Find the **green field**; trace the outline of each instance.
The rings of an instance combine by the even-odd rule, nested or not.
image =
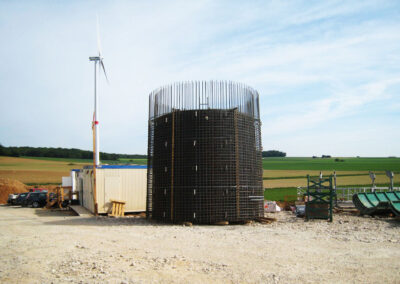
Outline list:
[[[263,170],[276,170],[287,171],[287,172],[299,170],[330,171],[334,170],[341,171],[382,171],[389,170],[394,171],[397,176],[400,172],[400,158],[338,158],[343,161],[336,162],[334,158],[300,158],[294,157],[276,158],[263,158]],[[297,192],[296,187],[291,187],[287,188],[272,188],[264,190],[264,195],[265,199],[269,200],[284,201],[286,196],[286,201],[293,201]],[[278,177],[264,177],[264,180],[280,180],[282,181],[299,178],[307,178],[304,176],[296,176],[290,175],[286,176],[282,175]],[[343,173],[337,176],[342,176],[353,177],[354,181],[357,181],[359,177],[367,176],[367,173],[359,173],[343,174]],[[368,184],[352,184],[348,185],[340,185],[340,187],[366,187],[371,186]],[[383,177],[385,173],[381,172],[382,173],[377,173],[377,177]],[[384,184],[380,184],[377,186],[388,186],[388,183]]]
[[[264,196],[265,200],[280,201],[295,201],[296,199],[297,192],[297,188],[293,187],[289,188],[277,188],[265,189],[264,192]],[[365,187],[367,188],[371,186],[370,184],[362,184],[358,185],[338,186],[338,188],[354,188]],[[380,187],[386,187],[389,185],[387,184],[378,184],[375,186]],[[396,184],[395,187],[397,186]]]
[[[93,161],[89,159],[52,158],[44,157],[12,157],[0,156],[0,178],[6,178],[18,180],[28,185],[37,185],[60,184],[62,176],[69,176],[72,169],[80,169],[87,165],[93,165]],[[112,164],[110,165],[120,164],[124,165],[129,164],[142,164],[146,162],[142,159],[137,160],[133,159],[134,160],[116,161],[101,160],[103,164]]]
[[[119,161],[123,163],[129,163],[141,165],[147,165],[147,159],[134,159],[124,158],[120,158]]]
[[[338,158],[344,161],[336,162],[334,158],[316,158],[316,159],[304,157],[286,157],[282,158],[278,157],[273,157],[269,158],[263,158],[263,170],[319,170],[323,171],[326,170],[349,171],[380,171],[391,170],[395,172],[400,172],[400,158]],[[138,164],[143,165],[147,164],[147,159],[137,159],[121,158],[117,161],[107,160],[102,160],[102,164]],[[33,157],[23,157],[25,158],[43,160],[93,164],[91,159],[79,159],[57,158]]]
[[[400,158],[338,158],[344,161],[336,162],[334,158],[315,158],[317,159],[302,157],[286,157],[282,158],[274,157],[269,158],[263,158],[263,170],[319,170],[323,171],[326,170],[349,171],[380,171],[391,170],[395,172],[400,172]],[[138,164],[143,165],[147,164],[147,159],[137,159],[121,158],[117,161],[107,160],[102,160],[102,164]],[[79,159],[57,158],[33,157],[23,157],[25,158],[41,160],[58,161],[77,163],[85,163],[92,164],[92,159]]]
[[[294,200],[296,193],[296,187],[301,186],[306,186],[306,175],[316,176],[319,175],[319,171],[323,171],[324,177],[332,173],[333,169],[337,171],[337,183],[339,187],[355,187],[368,186],[369,178],[368,171],[375,171],[377,179],[376,182],[382,186],[388,186],[389,181],[383,170],[391,170],[395,172],[394,186],[400,186],[400,158],[340,158],[341,161],[337,162],[334,158],[308,158],[286,157],[284,158],[264,158],[263,163],[264,175],[263,179],[265,190],[264,194],[266,199],[283,201],[286,197],[287,201]],[[0,157],[0,177],[16,179],[28,184],[35,184],[60,183],[62,176],[68,175],[70,170],[74,168],[81,168],[85,165],[92,165],[93,161],[88,159],[49,158],[43,157],[23,157],[19,158],[9,157]],[[120,164],[124,165],[129,164],[147,165],[147,159],[135,159],[123,158],[116,161],[101,160],[103,164]]]
[[[271,189],[266,189],[264,192],[264,199],[268,200],[279,201],[285,201],[285,197],[286,197],[286,201],[295,201],[296,199],[297,193],[297,189],[295,188],[273,188]]]
[[[263,169],[274,170],[329,170],[352,171],[378,171],[391,170],[396,172],[400,172],[400,158],[338,158],[345,161],[337,162],[336,163],[335,158],[320,158],[312,159],[314,158],[290,157],[280,158],[274,157],[272,158],[263,158]]]

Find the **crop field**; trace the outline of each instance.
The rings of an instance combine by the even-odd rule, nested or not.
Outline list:
[[[80,169],[87,165],[92,165],[93,161],[89,159],[78,159],[58,158],[36,157],[8,157],[0,156],[0,177],[5,178],[9,178],[17,180],[29,185],[42,184],[61,184],[61,176],[69,176],[71,169]],[[114,164],[118,163],[127,164],[147,164],[147,159],[124,159],[121,161],[101,161],[105,164]]]
[[[91,159],[84,159],[64,158],[59,158],[39,157],[22,157],[27,159],[42,160],[52,161],[65,162],[75,163],[91,165],[93,164],[93,160]],[[101,160],[102,163],[105,164],[147,164],[147,159],[134,159],[122,158],[118,160]]]
[[[400,158],[337,158],[341,161],[335,161],[335,158],[329,158],[325,159],[319,158],[263,158],[263,183],[265,190],[264,197],[269,200],[289,201],[295,199],[297,187],[307,187],[307,174],[311,176],[319,176],[320,170],[326,176],[332,175],[336,169],[337,179],[337,186],[348,187],[367,186],[371,184],[371,180],[369,176],[369,171],[373,171],[376,175],[376,184],[380,186],[389,186],[389,179],[386,177],[385,170],[391,170],[395,172],[394,182],[394,186],[400,186]]]
[[[307,175],[314,176],[319,176],[320,172],[319,170],[264,170],[263,173],[263,179],[268,180],[274,179],[295,178],[303,178],[307,176]],[[363,175],[368,174],[368,171],[336,171],[337,176],[344,176],[349,175],[347,176]],[[324,176],[331,175],[333,175],[334,171],[332,170],[323,170],[322,172]]]
[[[0,157],[0,177],[15,179],[27,184],[57,184],[61,183],[61,176],[70,176],[70,169],[80,168],[89,163],[84,163],[75,161],[73,162],[69,160],[65,161],[56,161],[48,159],[34,159],[26,158],[4,157]]]
[[[264,179],[263,182],[264,188],[275,188],[296,187],[300,186],[303,187],[307,186],[307,181],[306,176],[293,178],[289,176],[271,179]],[[337,172],[337,186],[355,185],[364,184],[370,184],[371,180],[367,171],[363,174],[349,175],[341,176]],[[387,176],[383,173],[376,173],[376,183],[381,184],[389,184],[389,180]],[[394,181],[395,185],[400,183],[400,176],[395,174]],[[329,174],[324,174],[325,177]]]
[[[337,158],[340,161],[335,161],[336,158],[301,158],[293,157],[277,158],[263,158],[263,169],[270,170],[314,170],[321,171],[319,170],[353,171],[381,171],[390,170],[400,172],[400,158]]]
[[[383,171],[387,169],[395,172],[395,186],[400,186],[400,158],[340,158],[341,162],[335,162],[334,158],[329,159],[295,158],[263,158],[263,165],[264,170],[263,177],[263,184],[266,189],[266,198],[274,200],[283,200],[285,196],[296,195],[296,188],[300,186],[305,187],[307,184],[306,175],[318,176],[321,170],[324,176],[331,175],[336,170],[338,186],[344,186],[367,185],[371,183],[368,173],[369,170],[373,170],[376,174],[376,183],[387,187],[389,180]],[[0,157],[0,177],[15,179],[27,184],[57,184],[61,183],[61,177],[70,175],[70,169],[81,168],[84,166],[92,164],[92,160],[78,159],[50,158],[40,158],[24,157],[20,158],[10,157]],[[120,159],[120,161],[101,161],[107,164],[123,163],[121,164],[147,164],[147,159]]]

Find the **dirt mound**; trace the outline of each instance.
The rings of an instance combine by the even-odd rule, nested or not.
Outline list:
[[[5,178],[0,178],[0,204],[4,204],[7,203],[8,195],[14,193],[20,193],[27,192],[29,187],[22,183],[16,180]]]

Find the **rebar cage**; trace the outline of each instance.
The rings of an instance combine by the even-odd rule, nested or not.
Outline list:
[[[259,100],[257,91],[245,85],[231,82],[211,81],[207,82],[190,82],[178,83],[160,88],[152,92],[149,97],[148,176],[147,201],[147,216],[161,221],[172,222],[214,223],[222,221],[235,222],[249,220],[263,216],[262,154],[259,112]]]

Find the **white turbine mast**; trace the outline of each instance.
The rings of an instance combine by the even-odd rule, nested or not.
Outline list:
[[[107,81],[108,82],[106,71],[104,66],[102,54],[101,49],[100,39],[99,22],[98,15],[97,18],[97,40],[98,56],[89,57],[90,61],[94,61],[94,112],[93,116],[92,129],[94,133],[93,146],[94,158],[94,162],[97,167],[100,163],[100,157],[99,152],[100,147],[99,138],[99,103],[97,91],[97,73],[102,69],[104,74]]]

